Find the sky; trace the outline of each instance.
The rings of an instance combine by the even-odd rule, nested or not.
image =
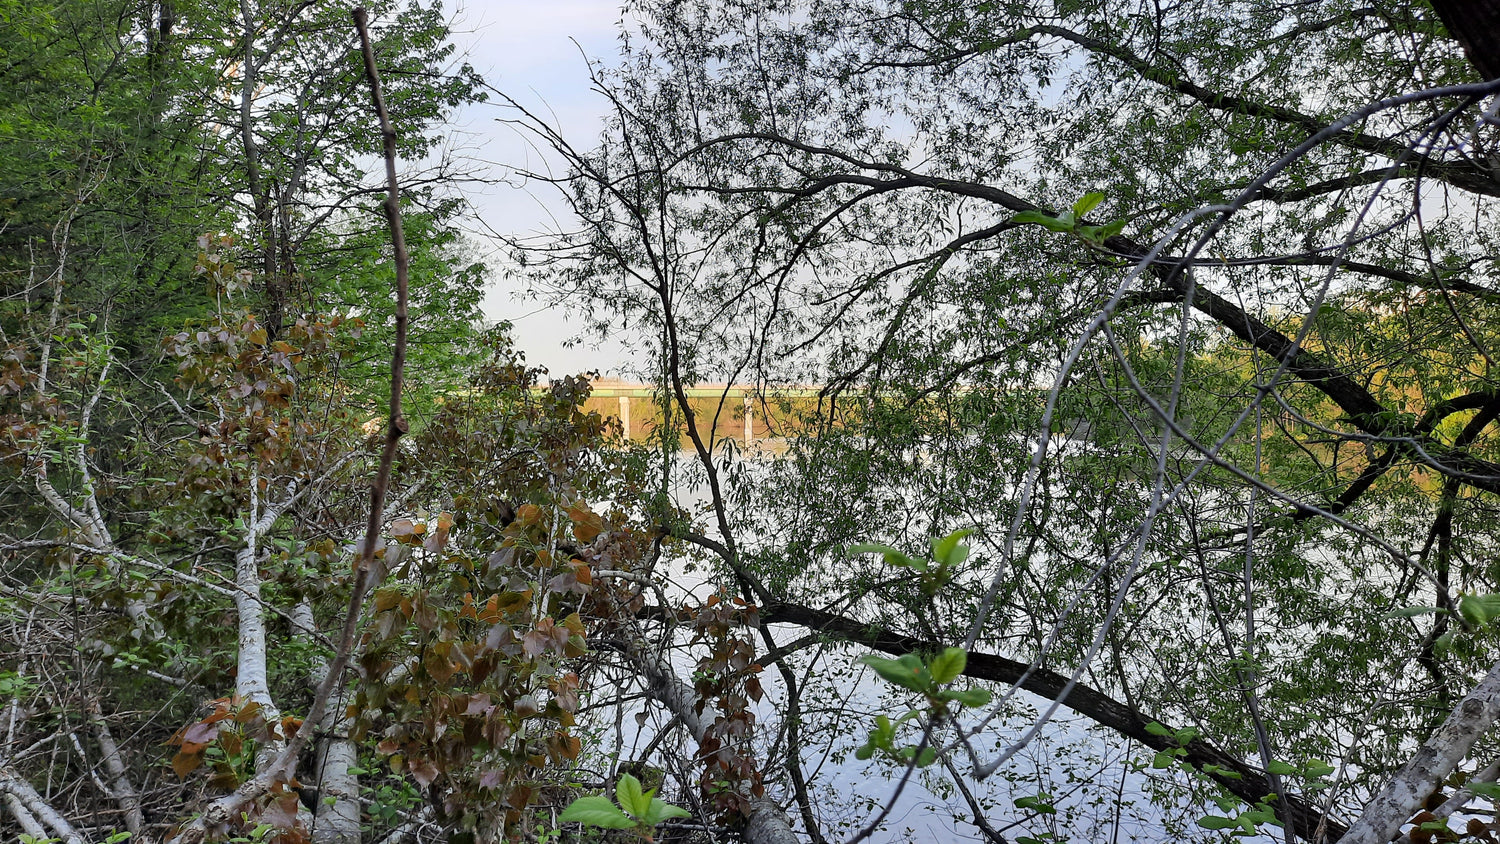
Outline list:
[[[589,148],[600,131],[606,102],[590,88],[585,57],[611,62],[616,55],[620,0],[464,0],[454,6],[454,40],[465,59],[494,86],[536,114],[544,115],[578,146]],[[462,151],[487,163],[491,173],[510,184],[471,186],[464,191],[486,226],[500,233],[535,233],[567,224],[566,210],[550,184],[516,184],[514,168],[561,173],[556,160],[541,154],[525,137],[498,121],[508,114],[493,102],[466,107],[456,116],[452,130]],[[579,332],[578,325],[537,301],[519,299],[526,282],[505,272],[511,263],[494,251],[484,257],[492,268],[490,288],[482,305],[488,319],[513,321],[517,344],[530,362],[548,367],[554,377],[593,370],[616,376],[626,360],[620,344],[589,341],[568,349],[563,344]],[[479,242],[481,249],[494,249],[494,243]]]

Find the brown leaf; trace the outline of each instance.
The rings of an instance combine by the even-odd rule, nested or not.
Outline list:
[[[391,587],[387,587],[377,590],[374,596],[374,612],[382,612],[391,609],[397,606],[402,595],[398,589]]]
[[[601,517],[591,511],[583,501],[577,501],[568,508],[567,514],[573,522],[573,532],[579,541],[586,543],[592,542],[603,530],[604,526]]]
[[[424,543],[426,550],[435,553],[441,551],[447,544],[450,530],[454,523],[451,514],[445,512],[440,514],[435,528]]]
[[[441,772],[427,759],[410,760],[408,767],[409,771],[423,789],[431,785],[437,778]]]
[[[184,778],[201,764],[203,756],[201,752],[191,752],[180,751],[172,758],[171,765],[178,778]]]
[[[263,811],[261,818],[262,821],[280,829],[290,829],[296,822],[298,802],[297,793],[288,791],[273,798]]]
[[[520,592],[512,591],[501,592],[498,597],[497,610],[502,613],[508,613],[528,605],[533,595],[532,590],[528,589]]]
[[[514,547],[507,546],[491,554],[486,560],[488,568],[491,573],[503,569],[509,569],[514,567],[516,551]]]
[[[496,622],[501,618],[501,614],[499,610],[499,595],[491,595],[487,601],[482,611],[477,611],[476,616],[478,620],[487,623],[492,624]]]
[[[434,651],[429,651],[424,660],[423,664],[429,676],[439,684],[446,684],[454,674],[453,665],[448,658]]]
[[[219,729],[217,723],[205,722],[191,724],[183,734],[182,741],[184,745],[206,745],[214,741],[218,737]]]
[[[214,774],[209,778],[208,783],[210,787],[224,791],[232,791],[240,785],[240,779],[235,771],[227,763],[219,762],[214,765]]]
[[[523,719],[536,716],[541,712],[540,707],[536,698],[533,694],[527,694],[522,696],[516,700],[513,706],[513,710],[517,715]]]
[[[545,652],[549,638],[546,634],[536,630],[526,633],[522,639],[522,648],[524,653],[529,657],[535,657],[540,655]]]

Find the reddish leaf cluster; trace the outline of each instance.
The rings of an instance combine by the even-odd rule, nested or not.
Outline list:
[[[530,382],[535,373],[510,360],[502,343],[495,360],[478,375],[474,391],[446,397],[403,456],[402,472],[421,471],[442,484],[452,508],[430,519],[397,518],[387,532],[397,551],[387,551],[388,585],[376,590],[358,661],[364,678],[355,701],[356,735],[378,738],[377,749],[393,774],[408,775],[419,785],[449,829],[469,830],[479,841],[522,837],[528,822],[526,810],[583,750],[572,730],[587,672],[586,616],[594,612],[592,561],[636,552],[627,518],[617,509],[604,516],[589,508],[584,495],[611,471],[598,451],[606,427],[598,416],[579,410],[587,386],[540,391]]]
[[[751,741],[756,719],[750,703],[763,697],[753,643],[742,632],[760,625],[757,608],[739,597],[721,593],[710,596],[702,607],[685,611],[692,621],[693,641],[707,644],[709,651],[697,661],[694,677],[697,711],[701,714],[710,702],[719,713],[705,729],[698,756],[705,766],[699,781],[705,798],[724,823],[732,824],[748,817],[752,799],[764,796],[763,774],[755,762]]]

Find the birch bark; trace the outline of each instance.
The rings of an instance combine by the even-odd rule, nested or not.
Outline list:
[[[1482,682],[1461,700],[1442,725],[1366,807],[1363,814],[1340,840],[1340,844],[1383,844],[1395,838],[1403,824],[1419,810],[1427,798],[1464,758],[1474,743],[1500,716],[1500,663],[1496,663]]]

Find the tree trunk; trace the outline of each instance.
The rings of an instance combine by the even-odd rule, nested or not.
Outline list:
[[[1432,0],[1433,7],[1449,32],[1463,47],[1467,56],[1481,78],[1486,81],[1500,78],[1500,4],[1491,0]]]
[[[671,669],[654,654],[646,650],[633,625],[626,632],[622,650],[625,657],[646,681],[648,693],[684,723],[696,742],[702,742],[708,725],[695,708],[693,690],[680,680]],[[753,799],[749,814],[741,833],[747,844],[802,844],[792,828],[790,819],[778,804],[766,797]]]
[[[1394,839],[1403,824],[1424,806],[1424,802],[1465,757],[1474,743],[1500,716],[1500,663],[1496,663],[1484,680],[1460,702],[1445,722],[1366,807],[1363,814],[1340,840],[1340,844],[1383,844]]]
[[[311,807],[316,817],[311,831],[315,844],[359,844],[361,839],[360,822],[359,784],[357,775],[350,773],[357,764],[357,747],[347,737],[350,725],[343,706],[337,705],[342,685],[334,692],[335,703],[328,706],[317,728],[315,768],[300,779],[316,792],[316,805]],[[304,597],[293,612],[293,621],[307,635],[312,636],[316,629],[311,603]],[[314,687],[321,685],[328,673],[328,662],[318,655],[310,666],[309,679]]]

